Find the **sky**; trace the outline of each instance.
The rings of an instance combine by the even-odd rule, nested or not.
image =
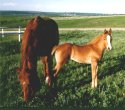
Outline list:
[[[9,10],[26,11],[34,11],[51,12],[73,12],[90,13],[98,13],[115,14],[125,14],[125,0],[0,0],[0,10]]]

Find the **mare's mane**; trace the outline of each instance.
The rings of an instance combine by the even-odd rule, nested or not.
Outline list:
[[[25,34],[24,32],[22,43],[22,48],[21,46],[22,52],[22,68],[23,66],[25,70],[27,68],[27,64],[26,64],[28,59],[29,59],[31,54],[33,54],[32,49],[31,51],[32,47],[32,42],[34,41],[35,37],[33,34],[33,31],[36,29],[34,28],[35,26],[34,27],[35,23],[36,19],[35,21],[36,17],[35,19],[33,18],[28,24],[26,27]]]

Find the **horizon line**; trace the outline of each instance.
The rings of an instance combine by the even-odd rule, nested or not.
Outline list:
[[[13,11],[22,12],[20,11],[25,12],[39,12],[43,13],[41,12],[50,13],[81,13],[94,14],[105,14],[109,15],[113,14],[120,15],[125,15],[125,14],[121,13],[106,13],[92,12],[75,12],[72,11],[70,12],[71,11],[67,12],[63,11],[65,12],[59,11],[61,12],[51,11],[38,11],[34,10],[36,11],[32,10],[0,10],[1,11]]]

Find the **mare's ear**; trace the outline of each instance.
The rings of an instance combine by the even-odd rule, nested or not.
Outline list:
[[[21,68],[16,68],[16,72],[19,73],[21,72]]]
[[[108,32],[105,28],[104,33],[105,34],[109,33]]]
[[[110,28],[109,30],[109,34],[111,34],[112,33],[112,29]]]

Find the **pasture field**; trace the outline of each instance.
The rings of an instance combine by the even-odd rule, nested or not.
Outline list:
[[[112,44],[113,48],[112,51],[105,51],[102,61],[99,62],[99,69],[98,73],[99,81],[98,86],[95,90],[91,88],[91,69],[90,65],[82,64],[77,63],[73,61],[69,61],[66,65],[65,64],[59,73],[57,83],[57,87],[50,90],[45,83],[45,79],[44,79],[42,66],[39,60],[38,63],[38,73],[41,83],[41,89],[37,93],[33,100],[27,103],[24,103],[19,82],[17,78],[16,67],[20,67],[21,56],[20,53],[20,48],[21,44],[20,44],[15,36],[0,38],[0,110],[3,107],[9,107],[9,110],[15,110],[20,108],[24,110],[30,109],[31,110],[36,109],[40,110],[43,109],[50,110],[53,108],[56,110],[79,110],[104,109],[109,110],[107,109],[122,110],[125,106],[125,42],[124,44],[125,38],[125,31],[113,31],[113,39]],[[60,33],[60,43],[68,42],[81,45],[86,43],[90,41],[96,36],[102,33],[102,31],[77,31],[67,32],[69,31],[64,31]],[[55,65],[55,61],[53,57],[54,62],[53,66]]]
[[[95,16],[93,17],[52,17],[52,19],[54,19],[58,24],[60,29],[61,28],[90,28],[95,27],[93,28],[102,27],[118,27],[116,28],[121,27],[125,27],[125,22],[124,24],[125,16],[104,16],[100,17],[102,16],[97,17],[99,16]],[[24,28],[29,20],[35,16],[0,16],[0,27],[14,28],[18,28],[20,25],[23,29]]]

